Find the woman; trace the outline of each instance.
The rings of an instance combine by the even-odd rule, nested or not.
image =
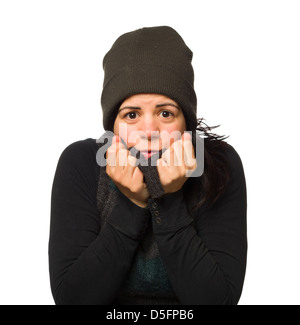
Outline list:
[[[107,142],[88,139],[71,144],[61,155],[55,175],[52,192],[49,256],[51,287],[56,304],[237,304],[241,295],[245,273],[247,249],[246,224],[246,186],[242,164],[237,152],[220,137],[210,132],[210,128],[197,119],[196,96],[193,85],[192,53],[175,29],[163,26],[136,30],[119,37],[104,58],[103,64],[105,75],[101,101],[102,105],[104,130],[115,133]],[[204,136],[204,173],[199,177],[192,177],[197,168],[196,151],[196,131],[201,131]],[[107,165],[99,167],[96,156],[103,147]],[[143,159],[148,162],[155,157],[155,165],[142,166]],[[173,131],[179,136],[172,138]]]

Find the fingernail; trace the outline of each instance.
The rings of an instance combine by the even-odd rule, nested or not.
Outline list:
[[[118,138],[115,134],[112,139],[112,143],[116,144],[114,143],[118,142]]]

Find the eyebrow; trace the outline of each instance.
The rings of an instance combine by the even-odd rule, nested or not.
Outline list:
[[[177,108],[179,111],[180,109],[181,108],[177,105],[172,103],[167,103],[169,102],[165,103],[164,103],[156,105],[155,108],[158,108],[167,106],[171,106]],[[119,112],[120,112],[125,109],[132,109],[141,110],[141,107],[133,106],[126,106],[121,108],[120,107]]]

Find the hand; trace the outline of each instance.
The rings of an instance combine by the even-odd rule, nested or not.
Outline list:
[[[107,159],[106,171],[108,175],[114,182],[120,191],[130,200],[137,205],[141,207],[147,207],[147,201],[150,196],[146,185],[143,180],[144,176],[140,169],[137,166],[137,159],[129,154],[130,153],[120,141],[119,136],[115,135],[112,140],[112,144],[107,150]]]
[[[184,184],[188,178],[197,167],[194,150],[192,143],[190,133],[184,133],[181,138],[182,139],[176,141],[163,153],[161,158],[157,162],[157,166],[159,177],[165,193],[171,193],[176,192],[181,189]]]

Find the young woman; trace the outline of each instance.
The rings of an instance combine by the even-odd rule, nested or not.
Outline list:
[[[246,267],[247,244],[246,223],[246,186],[242,163],[236,151],[220,137],[214,134],[197,116],[197,106],[193,83],[192,53],[177,32],[169,27],[164,26],[141,29],[125,34],[118,38],[103,60],[105,75],[102,96],[103,122],[105,130],[113,132],[114,136],[105,142],[88,139],[71,144],[61,155],[55,175],[52,192],[49,256],[51,286],[54,300],[58,304],[237,304],[241,295]],[[199,177],[192,177],[199,164],[196,158],[196,138],[199,131],[204,137],[204,173]],[[107,164],[102,166],[97,165],[97,154],[103,147]],[[143,167],[140,162],[144,159],[149,162],[155,157],[155,165]]]

